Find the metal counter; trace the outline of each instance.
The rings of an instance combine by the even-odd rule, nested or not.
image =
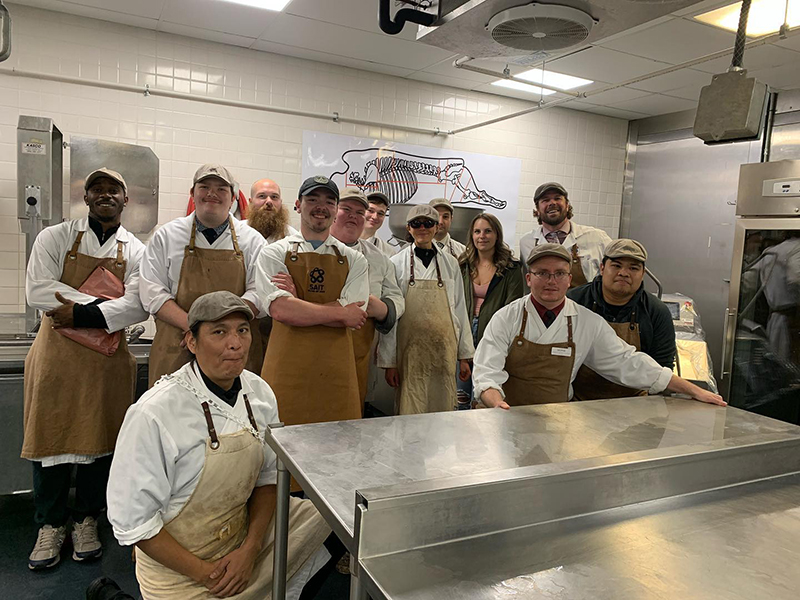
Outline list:
[[[375,598],[484,598],[565,596],[571,598],[664,598],[677,596],[702,597],[696,585],[710,583],[707,577],[680,575],[685,563],[694,563],[688,573],[703,572],[695,554],[714,554],[714,561],[725,561],[718,552],[743,560],[760,524],[776,523],[797,535],[800,483],[794,478],[776,479],[768,485],[750,481],[800,470],[800,428],[736,409],[656,396],[652,397],[521,407],[510,411],[482,410],[270,428],[266,439],[279,458],[279,508],[288,485],[288,472],[294,476],[354,557],[352,597],[364,598],[367,590]],[[787,566],[800,552],[783,537],[778,538],[769,552],[761,552],[750,574],[756,576],[783,546]],[[773,576],[774,588],[797,576],[787,567],[784,576]],[[727,517],[710,519],[717,505]],[[768,532],[757,544],[774,544]],[[790,597],[775,590],[770,594],[775,600]],[[709,487],[732,487],[729,491],[708,492]],[[758,498],[755,507],[746,497]]]

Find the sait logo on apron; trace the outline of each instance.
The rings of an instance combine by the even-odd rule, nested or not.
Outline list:
[[[310,271],[309,276],[308,292],[317,293],[324,293],[325,289],[324,282],[325,271],[318,267],[316,267]]]

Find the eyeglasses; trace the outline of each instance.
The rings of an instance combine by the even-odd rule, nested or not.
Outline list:
[[[407,224],[413,229],[418,229],[422,227],[429,229],[435,227],[438,223],[434,221],[430,220],[426,220],[422,221],[414,219]]]
[[[564,271],[559,271],[552,273],[545,271],[530,271],[529,273],[536,278],[542,281],[548,281],[551,277],[557,281],[562,281],[567,278],[570,274],[570,272]]]

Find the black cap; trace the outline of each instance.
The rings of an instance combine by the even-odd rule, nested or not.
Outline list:
[[[325,176],[318,175],[309,178],[304,181],[300,187],[298,197],[309,194],[312,191],[319,188],[324,188],[332,192],[338,201],[339,197],[339,190],[334,181]]]

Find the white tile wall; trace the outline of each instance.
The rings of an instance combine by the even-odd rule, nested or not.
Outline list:
[[[285,197],[293,198],[300,183],[302,130],[306,129],[521,158],[522,166],[517,239],[533,227],[532,194],[538,184],[556,179],[569,188],[577,222],[601,227],[615,238],[620,214],[627,121],[560,108],[540,112],[447,138],[408,133],[388,127],[372,127],[327,121],[97,88],[90,81],[106,81],[155,87],[201,95],[326,112],[396,124],[448,129],[529,107],[529,103],[398,78],[20,6],[12,4],[14,50],[11,57],[0,66],[64,75],[87,79],[87,86],[0,75],[0,313],[23,311],[24,243],[16,217],[16,125],[19,114],[50,116],[65,135],[76,134],[150,146],[161,160],[159,224],[184,214],[193,171],[203,162],[220,162],[230,167],[246,191],[254,180],[267,176],[281,183]],[[65,183],[68,179],[68,156],[65,152]]]

